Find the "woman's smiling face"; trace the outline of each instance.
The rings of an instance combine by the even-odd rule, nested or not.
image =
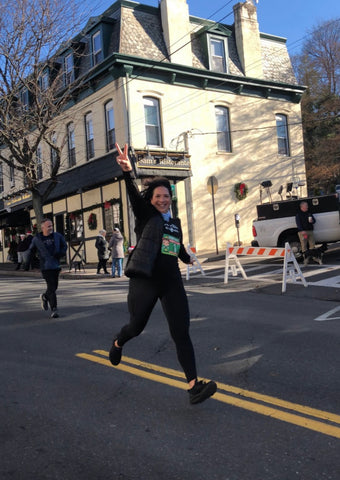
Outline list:
[[[160,187],[156,187],[153,191],[153,194],[151,200],[151,204],[161,213],[167,213],[170,207],[171,201],[171,196],[168,189],[167,188],[163,186],[158,186]]]

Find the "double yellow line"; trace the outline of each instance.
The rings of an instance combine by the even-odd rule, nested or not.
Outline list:
[[[218,391],[212,398],[221,402],[241,408],[263,415],[321,433],[336,438],[340,438],[340,416],[332,413],[289,402],[273,397],[242,389],[222,383],[218,383]],[[114,368],[143,378],[186,390],[188,387],[183,373],[176,370],[163,367],[124,356],[123,361],[120,365]],[[107,358],[109,352],[101,350],[94,350],[93,354],[81,353],[76,354],[77,357],[81,358],[107,366],[112,367],[111,363]]]

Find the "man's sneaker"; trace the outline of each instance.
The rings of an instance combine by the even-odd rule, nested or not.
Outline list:
[[[46,294],[41,294],[40,296],[41,304],[41,308],[46,311],[47,311],[49,307],[48,306],[48,301],[45,295]]]
[[[57,309],[53,309],[51,314],[51,318],[58,318],[59,316],[58,310]]]
[[[120,363],[122,354],[122,347],[116,347],[115,343],[116,339],[114,339],[112,346],[109,353],[109,358],[112,365],[116,366]]]
[[[203,402],[203,401],[212,396],[216,392],[217,388],[217,386],[215,382],[211,381],[207,382],[201,381],[196,381],[195,385],[190,389],[188,390],[189,396],[189,400],[191,404],[195,404]]]

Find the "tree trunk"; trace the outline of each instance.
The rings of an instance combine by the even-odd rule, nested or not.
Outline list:
[[[44,217],[43,210],[43,203],[41,194],[36,190],[32,190],[32,199],[33,209],[35,213],[37,228],[40,233],[41,230],[41,222]]]

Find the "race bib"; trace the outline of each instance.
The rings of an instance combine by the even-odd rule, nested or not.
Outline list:
[[[167,255],[178,257],[180,249],[180,245],[179,238],[173,236],[168,234],[164,234],[162,238],[162,242],[161,253]]]

